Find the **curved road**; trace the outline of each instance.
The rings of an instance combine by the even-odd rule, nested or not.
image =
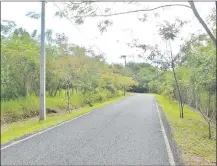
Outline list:
[[[59,126],[55,128],[17,144],[4,149],[1,152],[1,164],[4,165],[169,165],[168,155],[161,128],[154,97],[150,95],[142,94],[136,94],[136,95],[125,98],[97,110],[93,111],[86,115]]]

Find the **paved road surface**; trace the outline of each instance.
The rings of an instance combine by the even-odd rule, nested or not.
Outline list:
[[[4,165],[169,165],[167,150],[160,127],[160,124],[155,103],[154,96],[143,94],[137,94],[137,95],[126,98],[99,109],[77,119],[29,139],[25,141],[2,150],[1,157],[1,164]]]

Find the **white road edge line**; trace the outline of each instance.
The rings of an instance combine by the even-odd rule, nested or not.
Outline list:
[[[60,126],[67,123],[79,118],[92,112],[97,110],[98,109],[94,110],[93,110],[81,115],[69,120],[67,120],[61,123],[54,126],[50,127],[46,129],[31,135],[20,140],[12,142],[11,144],[4,146],[1,148],[1,151],[12,146],[22,142],[29,139],[33,137],[44,133],[50,130]]]
[[[164,140],[166,145],[166,149],[168,154],[169,162],[171,166],[175,166],[175,162],[174,159],[170,146],[167,135],[166,134],[165,130],[161,117],[157,102],[156,100],[156,106],[158,115],[160,122],[160,124]]]

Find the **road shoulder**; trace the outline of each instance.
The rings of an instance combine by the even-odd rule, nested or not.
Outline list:
[[[178,147],[177,143],[173,138],[173,134],[169,123],[160,105],[157,101],[156,99],[156,101],[158,105],[159,111],[161,115],[162,122],[164,126],[166,134],[167,135],[170,146],[176,165],[180,165],[184,166],[186,165],[184,161],[182,156],[182,152],[180,148]]]

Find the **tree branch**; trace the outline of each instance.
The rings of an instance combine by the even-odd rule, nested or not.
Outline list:
[[[213,110],[209,120],[211,122],[214,116],[213,117],[215,110],[214,108]]]
[[[209,122],[209,118],[208,120],[207,118],[204,114],[200,108],[198,109],[201,114],[207,122]]]
[[[217,42],[216,44],[216,38],[214,36],[211,32],[209,28],[208,28],[206,24],[200,16],[196,8],[195,7],[194,2],[193,1],[189,1],[189,3],[194,14],[198,20],[202,25],[210,37],[212,41],[213,41],[216,46]]]
[[[166,5],[160,6],[153,8],[149,9],[145,9],[135,10],[123,12],[116,13],[104,15],[84,15],[74,16],[71,18],[82,17],[106,17],[120,15],[133,13],[140,12],[151,11],[161,8],[165,7],[178,6],[186,7],[191,9],[191,7],[187,5],[179,4],[172,4],[170,5]]]
[[[176,4],[164,5],[149,9],[145,9],[135,10],[123,12],[115,13],[111,14],[95,15],[83,15],[73,16],[70,18],[85,17],[107,17],[121,15],[133,13],[140,12],[152,11],[158,9],[166,7],[176,6],[180,6],[185,7],[191,9],[196,17],[202,25],[215,45],[217,45],[216,39],[215,37],[207,26],[206,24],[200,16],[196,8],[195,7],[194,3],[193,1],[189,1],[190,6],[182,4]],[[217,2],[215,3],[216,5],[217,7]]]
[[[209,122],[209,118],[207,117],[206,116],[201,109],[202,106],[198,106],[198,110],[203,117],[206,121],[208,124]],[[201,102],[201,98],[202,97],[198,96],[198,102]],[[202,107],[202,109],[203,109],[203,108]]]

